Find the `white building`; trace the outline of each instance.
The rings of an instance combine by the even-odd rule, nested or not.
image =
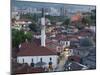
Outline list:
[[[49,62],[53,62],[52,63],[53,68],[56,68],[57,64],[57,60],[58,56],[57,56],[56,52],[53,51],[45,47],[39,46],[34,43],[27,42],[23,43],[22,42],[20,49],[20,50],[17,56],[17,62],[20,63],[28,63],[26,64],[31,65],[32,61],[35,65],[36,68],[37,67],[40,65],[36,65],[37,63],[41,62],[41,59],[43,64],[44,62],[44,64],[40,66],[44,67],[48,67],[49,63]]]
[[[21,19],[19,20],[17,20],[15,21],[13,26],[12,27],[12,28],[20,30],[22,29],[26,29],[29,30],[29,25],[33,23],[29,20],[26,20],[22,19],[24,20]]]

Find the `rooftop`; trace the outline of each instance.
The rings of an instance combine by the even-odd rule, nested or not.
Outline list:
[[[22,43],[18,53],[17,56],[39,56],[52,55],[56,55],[56,52],[51,50],[46,47],[43,47],[39,45],[40,40],[39,42],[39,40],[35,40],[32,42],[26,42]]]

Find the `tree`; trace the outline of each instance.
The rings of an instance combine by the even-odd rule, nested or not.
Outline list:
[[[26,19],[33,20],[36,22],[38,17],[38,15],[36,14],[26,13],[28,14],[20,14],[20,18],[22,19]]]
[[[91,10],[91,13],[88,15],[82,18],[82,23],[86,25],[95,25],[96,21],[96,9]]]
[[[67,29],[70,23],[70,19],[68,18],[62,23],[64,24]]]
[[[86,25],[90,25],[91,23],[91,17],[89,16],[84,17],[82,19],[82,23]]]
[[[68,17],[63,23],[63,24],[68,25],[70,24],[70,19]]]
[[[93,23],[95,24],[96,22],[96,9],[92,9],[94,10],[91,10],[91,18]]]
[[[29,25],[29,27],[32,31],[37,32],[37,24],[33,22],[33,23]]]
[[[19,48],[19,44],[23,43],[23,41],[24,43],[26,39],[31,40],[32,36],[33,35],[29,32],[28,31],[25,35],[24,31],[20,31],[15,29],[12,29],[12,47]]]
[[[22,31],[17,30],[13,29],[12,30],[12,46],[18,48],[19,44],[25,40],[24,32]]]
[[[32,33],[31,32],[27,32],[25,35],[26,39],[30,41],[32,38]]]

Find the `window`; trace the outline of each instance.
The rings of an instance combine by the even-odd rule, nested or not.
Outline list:
[[[42,62],[42,58],[40,58],[40,62]]]
[[[32,60],[31,65],[33,68],[34,66],[33,58],[30,60]]]
[[[33,57],[31,60],[33,64]]]
[[[50,57],[49,67],[51,64],[52,66],[52,58]]]
[[[22,59],[23,61],[24,64],[24,58]]]
[[[50,58],[50,62],[52,60],[51,56]]]

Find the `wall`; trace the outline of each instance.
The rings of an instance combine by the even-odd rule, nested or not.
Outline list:
[[[33,62],[36,63],[40,61],[40,58],[42,58],[42,61],[47,63],[47,65],[46,65],[47,67],[50,60],[50,56],[52,58],[53,66],[56,67],[57,63],[57,55],[50,55],[46,56],[18,56],[17,59],[18,64],[19,63],[23,63],[23,62],[23,58],[25,63],[28,63],[29,66],[32,60],[33,57]]]

